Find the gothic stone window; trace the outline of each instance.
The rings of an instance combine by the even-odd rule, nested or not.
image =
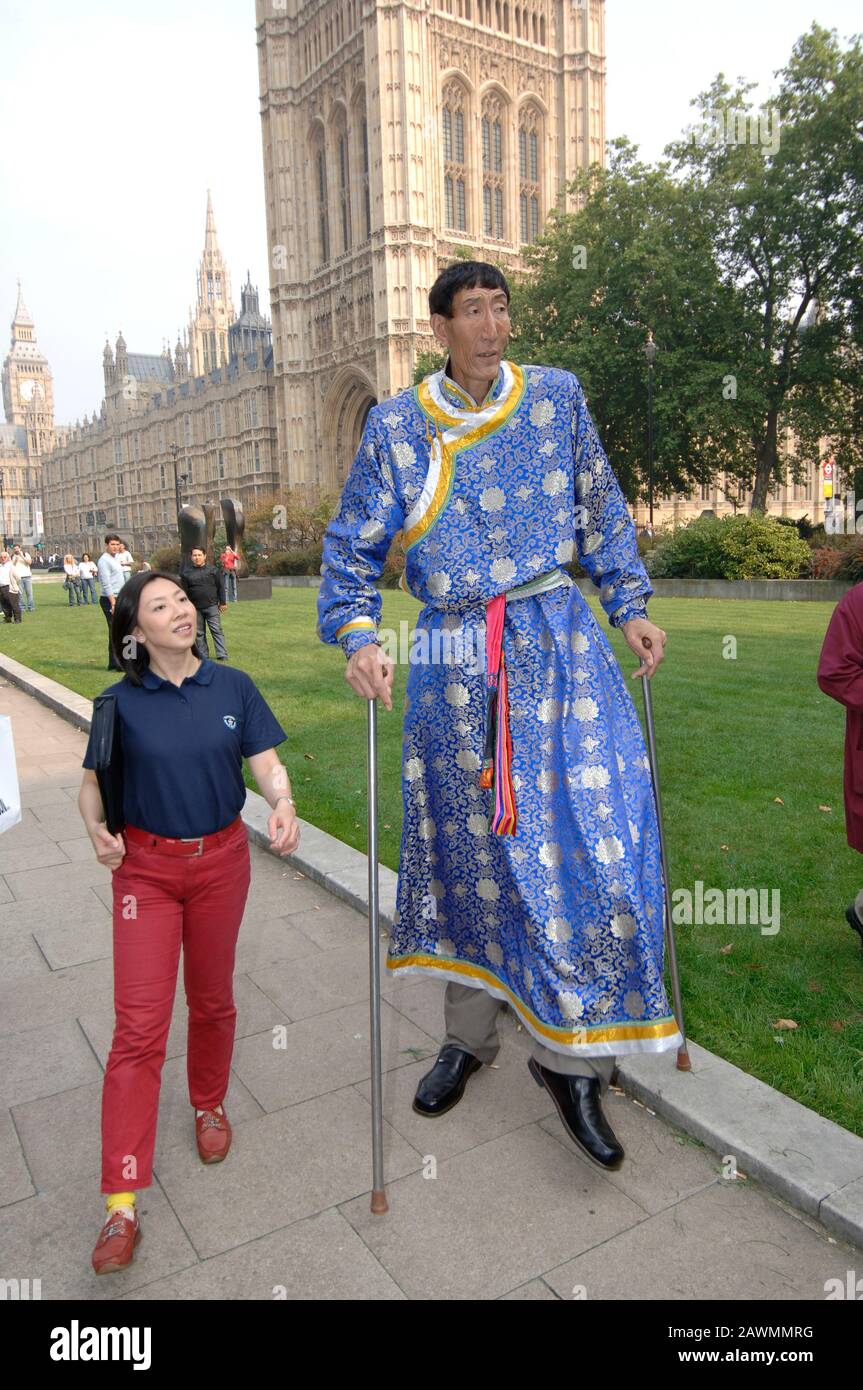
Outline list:
[[[467,230],[466,209],[466,191],[467,175],[465,159],[465,92],[459,83],[449,83],[443,93],[442,122],[444,155],[444,224],[448,229]]]
[[[319,127],[316,132],[314,146],[314,164],[315,194],[318,229],[318,249],[321,264],[328,262],[330,257],[327,172],[323,130]]]
[[[483,225],[484,235],[500,239],[504,238],[504,181],[503,177],[504,159],[503,145],[504,141],[503,126],[505,110],[498,95],[491,95],[484,100],[482,111]]]
[[[349,159],[348,138],[346,126],[342,120],[337,136],[338,172],[339,183],[338,188],[342,243],[342,250],[347,252],[351,245],[351,225]]]
[[[519,121],[519,192],[520,238],[523,243],[536,241],[539,234],[540,181],[539,176],[539,145],[541,125],[541,118],[534,107],[528,106],[521,111]]]
[[[365,234],[366,238],[370,237],[371,229],[370,202],[369,157],[368,134],[368,126],[367,119],[363,116],[362,123],[362,169],[361,173],[362,197],[365,219]]]

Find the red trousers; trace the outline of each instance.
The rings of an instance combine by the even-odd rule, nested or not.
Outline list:
[[[196,1109],[216,1108],[226,1096],[237,1021],[232,989],[236,943],[250,883],[250,860],[247,832],[239,817],[221,842],[199,854],[174,855],[127,841],[123,864],[113,872],[113,924],[115,1028],[104,1079],[102,1103],[102,1193],[141,1189],[151,1185],[161,1077],[173,1008],[181,944],[183,948],[185,993],[189,1010],[187,1068],[190,1102]]]

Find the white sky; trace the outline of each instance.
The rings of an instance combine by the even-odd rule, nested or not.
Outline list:
[[[0,33],[3,73],[0,95],[0,358],[5,354],[19,273],[40,343],[54,371],[56,422],[67,423],[99,408],[103,392],[101,354],[107,332],[112,343],[121,328],[130,351],[158,352],[187,320],[203,238],[207,188],[211,188],[220,245],[229,265],[236,309],[248,268],[268,314],[267,257],[253,0],[152,0],[136,10],[104,0],[1,0]],[[776,71],[787,63],[793,43],[815,19],[843,40],[863,27],[853,0],[817,0],[743,0],[726,0],[720,5],[695,5],[692,0],[606,0],[607,137],[626,133],[651,163],[698,113],[688,103],[720,72],[760,83],[752,99],[769,101]]]

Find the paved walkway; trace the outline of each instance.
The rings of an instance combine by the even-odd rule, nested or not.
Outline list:
[[[254,847],[252,886],[239,942],[235,991],[239,1015],[228,1108],[236,1136],[226,1163],[204,1167],[197,1156],[185,1081],[184,999],[179,992],[164,1071],[153,1186],[140,1199],[144,1237],[129,1270],[97,1280],[88,1259],[103,1216],[99,1190],[101,1081],[113,1026],[109,872],[98,865],[75,805],[86,737],[28,695],[0,681],[0,712],[12,715],[24,807],[23,822],[0,839],[0,1278],[41,1279],[44,1299],[273,1299],[275,1289],[299,1299],[823,1299],[825,1280],[863,1271],[863,1256],[746,1179],[724,1179],[719,1158],[619,1091],[608,1095],[606,1111],[628,1154],[621,1171],[606,1177],[576,1153],[551,1104],[527,1073],[528,1040],[509,1013],[503,1017],[500,1064],[473,1077],[461,1105],[435,1122],[414,1115],[409,1102],[442,1034],[442,984],[384,980],[383,1016],[386,1170],[391,1211],[381,1218],[370,1215],[370,1109],[366,920],[286,864]],[[287,1048],[274,1047],[274,1029],[284,1026]]]

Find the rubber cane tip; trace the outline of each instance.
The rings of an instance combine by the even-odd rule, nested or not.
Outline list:
[[[678,1050],[677,1059],[677,1069],[682,1071],[691,1072],[691,1061],[687,1049],[683,1047]]]
[[[373,1190],[371,1200],[370,1209],[373,1214],[386,1214],[389,1209],[387,1200],[385,1190]]]

